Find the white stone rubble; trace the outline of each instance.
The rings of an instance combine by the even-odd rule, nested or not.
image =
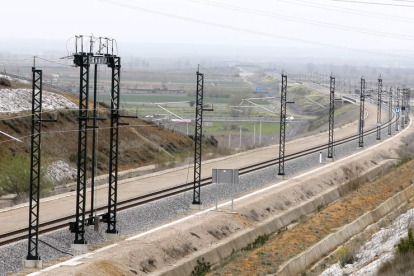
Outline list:
[[[12,113],[24,111],[31,111],[32,105],[32,89],[0,89],[0,113]],[[70,108],[78,108],[78,106],[66,98],[61,95],[51,92],[43,91],[42,100],[43,104],[42,105],[43,110],[48,110]]]
[[[399,243],[401,238],[406,238],[408,234],[408,227],[413,227],[414,217],[414,209],[410,209],[404,214],[395,219],[392,225],[387,228],[383,228],[372,236],[370,241],[366,242],[361,248],[357,255],[356,254],[357,261],[351,265],[347,265],[343,268],[341,268],[339,262],[334,264],[319,275],[321,276],[340,276],[344,275],[355,276],[370,276],[376,275],[378,270],[382,264],[389,260],[391,260],[394,256],[397,244]]]
[[[75,168],[69,167],[71,166],[63,161],[59,160],[59,161],[54,162],[50,165],[49,165],[47,170],[48,170],[47,174],[55,183],[59,183],[64,180],[69,179],[75,179],[77,175],[77,171]]]

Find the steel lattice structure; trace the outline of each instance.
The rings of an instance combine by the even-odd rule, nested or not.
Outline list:
[[[32,71],[33,76],[32,83],[32,111],[31,122],[32,120],[31,129],[31,142],[30,187],[29,216],[29,228],[28,251],[27,260],[40,260],[40,256],[38,254],[38,236],[40,192],[41,148],[41,136],[42,114],[42,70],[37,70],[33,66]]]
[[[378,83],[377,100],[377,119],[376,136],[376,140],[381,140],[381,105],[382,99],[381,101],[382,89],[382,80],[381,75],[378,79]]]
[[[30,175],[30,188],[29,211],[29,224],[28,247],[28,251],[27,260],[41,260],[38,251],[39,217],[40,191],[41,163],[41,128],[43,122],[56,122],[56,120],[44,120],[42,117],[42,75],[42,70],[37,70],[32,66],[32,95],[31,138],[31,152]]]
[[[119,121],[120,117],[119,111],[120,103],[120,73],[121,63],[120,57],[110,56],[108,59],[108,65],[112,70],[111,95],[111,118],[110,141],[110,155],[109,178],[108,208],[107,219],[107,233],[111,233],[113,234],[118,232],[116,228],[117,206],[117,197],[118,175],[118,152],[119,130],[119,125],[122,125]]]
[[[359,147],[363,147],[364,143],[363,137],[364,127],[364,120],[365,110],[364,106],[365,98],[365,79],[363,78],[361,78],[360,100],[360,109],[359,128]]]
[[[397,88],[396,103],[396,109],[400,110],[399,111],[399,112],[396,112],[396,131],[400,130],[398,129],[399,123],[400,113],[401,112],[400,107],[400,88]]]
[[[410,90],[411,89],[407,88],[405,90],[405,110],[404,114],[405,115],[404,117],[405,123],[407,126],[408,122],[409,114],[410,98]]]
[[[77,179],[76,220],[74,224],[71,224],[71,231],[75,233],[75,237],[74,244],[86,244],[86,241],[84,237],[85,229],[86,192],[87,168],[87,123],[89,118],[88,115],[89,91],[89,79],[90,63],[89,54],[84,53],[74,54],[74,62],[80,69],[80,81],[79,102],[78,125],[78,148]]]
[[[197,77],[196,100],[196,117],[195,122],[194,145],[194,181],[193,196],[193,200],[192,204],[200,205],[201,203],[200,193],[201,185],[201,167],[202,145],[202,134],[203,98],[204,78],[204,74],[196,72]]]
[[[390,122],[390,124],[388,126],[388,135],[391,135],[392,133],[392,128],[391,130],[392,122],[391,124],[392,116],[392,89],[390,86],[389,91],[389,99],[388,108],[389,108],[388,112],[389,110],[388,119]]]
[[[281,102],[280,123],[280,130],[279,151],[279,170],[278,175],[285,175],[284,167],[285,151],[285,141],[286,119],[286,103],[287,97],[287,75],[282,74],[281,98]]]
[[[401,128],[403,128],[405,127],[405,123],[406,105],[406,90],[405,85],[402,90],[401,105],[401,111],[402,115],[401,118]]]
[[[335,102],[335,77],[331,76],[330,77],[330,101],[329,120],[329,133],[328,152],[328,158],[333,158],[334,152],[333,154],[334,134],[334,122]]]

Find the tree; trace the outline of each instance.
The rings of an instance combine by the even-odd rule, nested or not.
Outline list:
[[[0,186],[2,193],[9,194],[16,194],[18,199],[22,199],[28,196],[30,192],[30,158],[27,156],[19,154],[13,155],[9,152],[1,157],[0,164]],[[47,174],[47,165],[45,161],[43,161],[41,166],[40,179],[40,188],[41,194],[53,187],[53,183],[46,174]]]

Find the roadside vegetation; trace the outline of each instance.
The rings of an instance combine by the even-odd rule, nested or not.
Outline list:
[[[29,156],[20,154],[13,154],[8,151],[0,160],[0,195],[15,194],[16,196],[16,201],[22,201],[28,198],[30,193],[30,160]],[[42,161],[40,175],[40,191],[42,196],[47,195],[47,193],[53,186],[51,179],[47,175],[47,166],[50,164],[46,161]],[[41,160],[45,160],[45,158],[41,158]]]

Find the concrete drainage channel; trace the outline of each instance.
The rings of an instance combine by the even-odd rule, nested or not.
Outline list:
[[[163,199],[118,213],[118,223],[120,231],[122,235],[129,234],[150,229],[166,221],[174,218],[190,211],[189,204],[192,195],[190,191],[183,194]],[[27,241],[23,241],[4,246],[0,248],[0,275],[5,275],[22,269],[22,260],[24,259],[27,248]],[[273,166],[259,171],[250,173],[245,175],[240,178],[240,183],[235,190],[236,194],[242,194],[259,188],[279,180],[277,177],[277,166]],[[47,234],[41,235],[41,239],[64,252],[75,254],[77,253],[69,249],[74,236],[66,229]],[[311,155],[290,161],[285,164],[288,169],[288,177],[315,167],[319,165],[319,154],[316,153]],[[94,232],[92,228],[87,228],[85,233],[89,245],[94,246],[106,241],[103,236],[106,226],[102,224],[100,232]],[[51,262],[67,255],[41,244],[40,250],[40,254],[44,262]],[[338,158],[353,153],[358,149],[356,140],[336,147],[334,155]],[[202,189],[203,204],[208,205],[215,203],[215,187],[207,186]],[[219,201],[224,200],[230,197],[231,193],[230,187],[222,186]],[[376,144],[375,133],[364,138],[366,147]],[[387,128],[381,132],[382,137],[387,137]],[[291,223],[292,218],[285,217],[285,224]]]
[[[303,215],[308,215],[316,211],[318,206],[330,204],[336,201],[346,194],[351,188],[351,183],[346,183],[296,207],[284,213],[269,221],[269,220],[260,224],[255,228],[244,231],[234,236],[231,240],[222,242],[216,247],[208,252],[195,255],[191,260],[187,260],[183,263],[172,269],[158,274],[165,276],[175,276],[190,275],[198,259],[203,258],[212,264],[216,264],[228,257],[235,251],[237,251],[251,243],[260,235],[276,233],[278,230],[290,225],[292,221],[299,219]],[[337,246],[361,231],[370,224],[383,217],[400,204],[414,196],[414,186],[410,187],[394,196],[385,202],[391,202],[382,207],[385,203],[377,208],[382,208],[379,214],[376,210],[369,212],[369,217],[363,220],[364,224],[359,222],[349,224],[342,229],[321,241],[321,245],[310,252],[312,258],[303,253],[283,266],[279,273],[284,276],[295,275],[302,272],[310,265],[327,253],[331,251]],[[364,173],[358,179],[372,181],[380,175],[390,166],[395,163],[395,160],[385,160]],[[328,247],[323,241],[328,239],[330,238]],[[343,235],[340,239],[337,237]],[[348,229],[347,227],[354,227]]]
[[[377,208],[366,213],[349,224],[344,226],[336,232],[331,234],[298,256],[290,260],[280,268],[277,274],[282,276],[297,275],[322,258],[326,254],[331,252],[338,246],[344,243],[357,234],[361,232],[370,225],[376,222],[387,215],[402,204],[408,202],[414,195],[414,186],[412,185],[398,193],[384,202]]]

